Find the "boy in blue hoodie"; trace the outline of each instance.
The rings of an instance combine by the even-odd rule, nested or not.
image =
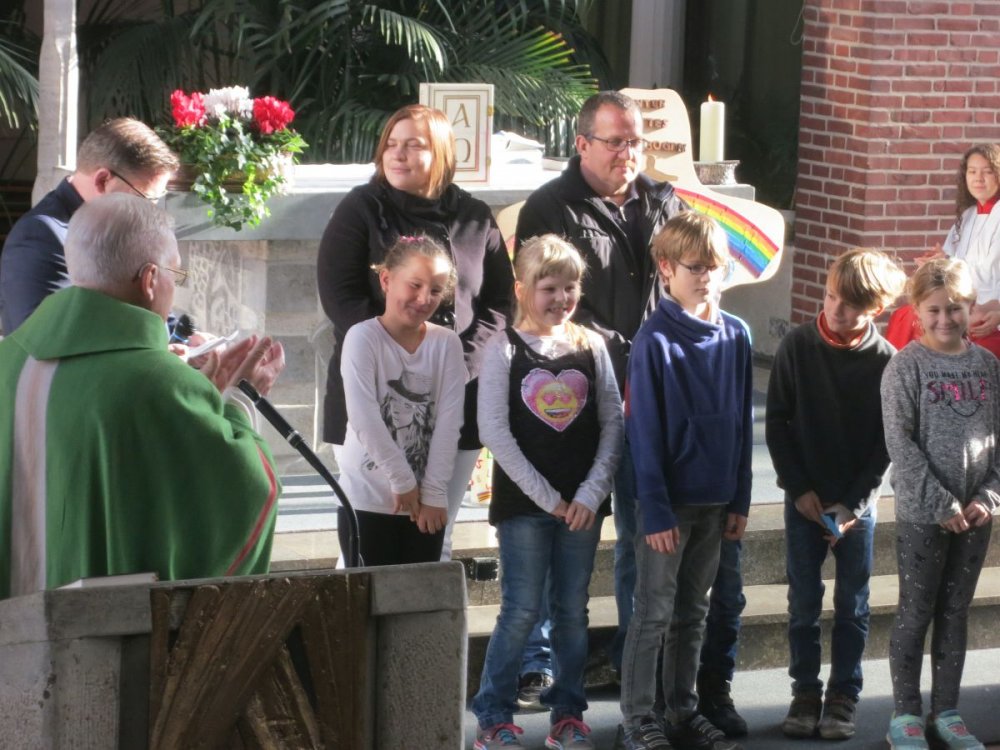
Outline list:
[[[639,532],[636,538],[637,577],[633,614],[624,647],[621,701],[625,750],[738,750],[742,746],[730,740],[697,711],[696,678],[709,601],[708,592],[716,575],[722,539],[742,539],[750,503],[752,431],[752,367],[750,334],[745,322],[718,309],[718,300],[731,268],[725,233],[715,220],[689,211],[670,219],[651,247],[667,293],[636,335],[630,352],[626,402],[626,426],[633,449],[639,505]],[[654,715],[658,649],[664,643],[662,678],[666,709],[665,723]]]

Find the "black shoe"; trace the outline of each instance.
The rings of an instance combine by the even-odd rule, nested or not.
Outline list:
[[[670,742],[676,750],[743,750],[742,745],[728,738],[706,718],[700,714],[695,713],[684,721],[668,726],[667,735]]]
[[[855,733],[855,715],[857,700],[848,696],[829,692],[828,690],[824,704],[823,715],[818,725],[819,734],[823,739],[842,740],[852,738]]]
[[[699,675],[697,690],[699,698],[697,710],[728,737],[743,737],[747,735],[748,729],[746,721],[736,711],[731,694],[729,681],[706,675]]]
[[[552,676],[542,673],[526,673],[520,677],[517,696],[517,704],[522,711],[542,711],[547,709],[540,703],[540,694],[554,683]]]
[[[659,722],[651,717],[646,717],[637,728],[630,731],[625,731],[623,726],[619,725],[613,750],[674,750],[664,734]]]
[[[806,691],[794,694],[790,707],[781,727],[783,734],[792,738],[810,738],[814,736],[820,723],[823,703],[820,693],[813,691]]]

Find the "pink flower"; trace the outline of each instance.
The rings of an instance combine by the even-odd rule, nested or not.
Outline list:
[[[266,135],[285,129],[294,118],[294,112],[287,103],[271,96],[253,99],[253,114],[254,120],[260,132]]]
[[[189,98],[182,90],[177,89],[171,95],[170,99],[175,127],[196,126],[201,123],[205,115],[205,110],[202,93],[194,92]]]

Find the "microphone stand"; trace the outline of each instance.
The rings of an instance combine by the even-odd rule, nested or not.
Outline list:
[[[342,507],[346,510],[349,528],[349,544],[346,553],[346,567],[350,568],[359,567],[361,563],[358,521],[355,512],[342,488],[332,474],[308,445],[304,439],[281,415],[269,401],[265,398],[245,379],[241,379],[237,385],[242,392],[249,397],[260,413],[278,432],[321,476],[331,487]]]

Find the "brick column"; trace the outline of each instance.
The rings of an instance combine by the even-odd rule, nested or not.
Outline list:
[[[792,308],[793,324],[812,318],[821,306],[826,269],[833,258],[852,246],[884,247],[906,262],[943,239],[954,220],[955,176],[961,154],[970,144],[1000,139],[1000,1],[805,0]]]

